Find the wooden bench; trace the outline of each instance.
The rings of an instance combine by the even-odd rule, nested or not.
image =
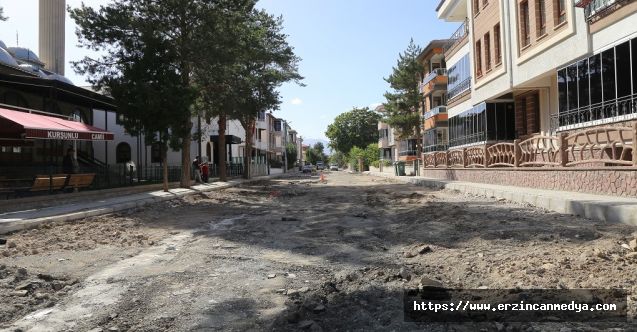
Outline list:
[[[94,181],[95,175],[94,173],[88,173],[86,174],[71,174],[68,181],[67,185],[67,188],[73,188],[74,190],[78,190],[81,188],[86,188],[92,185],[93,181]]]
[[[61,190],[65,187],[68,174],[55,174],[53,175],[36,175],[32,187],[28,190],[32,192],[51,191],[57,191]]]

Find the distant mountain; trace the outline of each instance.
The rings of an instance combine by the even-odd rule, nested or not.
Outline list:
[[[304,138],[303,140],[303,144],[313,146],[315,143],[320,142],[324,145],[325,149],[324,151],[327,155],[331,155],[331,150],[329,146],[328,147],[329,142],[327,140],[310,138]]]

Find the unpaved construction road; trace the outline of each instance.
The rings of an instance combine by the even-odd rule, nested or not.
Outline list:
[[[388,179],[337,172],[328,174],[328,184],[318,183],[318,178],[298,176],[256,183],[222,191],[201,194],[122,213],[68,223],[50,224],[2,237],[9,241],[0,247],[0,330],[15,331],[294,331],[369,330],[484,331],[635,331],[634,326],[590,326],[579,323],[534,323],[426,324],[404,323],[401,291],[427,280],[452,288],[623,288],[635,293],[637,277],[637,258],[627,246],[637,229],[622,225],[610,225],[505,202],[396,183]]]

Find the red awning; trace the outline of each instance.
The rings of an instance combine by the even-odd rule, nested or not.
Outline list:
[[[9,121],[17,126],[22,138],[35,139],[78,140],[99,141],[114,140],[114,135],[101,129],[80,122],[70,121],[55,117],[0,108],[0,120],[5,119]],[[3,135],[3,126],[0,126],[0,135]]]

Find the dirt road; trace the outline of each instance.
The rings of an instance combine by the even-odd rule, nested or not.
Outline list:
[[[401,291],[427,280],[456,288],[623,288],[635,292],[637,257],[626,248],[636,229],[621,225],[607,225],[505,202],[395,183],[387,179],[336,172],[328,174],[328,184],[318,183],[318,177],[291,177],[188,197],[119,214],[86,219],[79,222],[55,224],[9,235],[0,250],[0,329],[29,331],[169,331],[320,330],[537,331],[634,331],[630,326],[588,326],[584,324],[485,323],[457,325],[404,323]]]

